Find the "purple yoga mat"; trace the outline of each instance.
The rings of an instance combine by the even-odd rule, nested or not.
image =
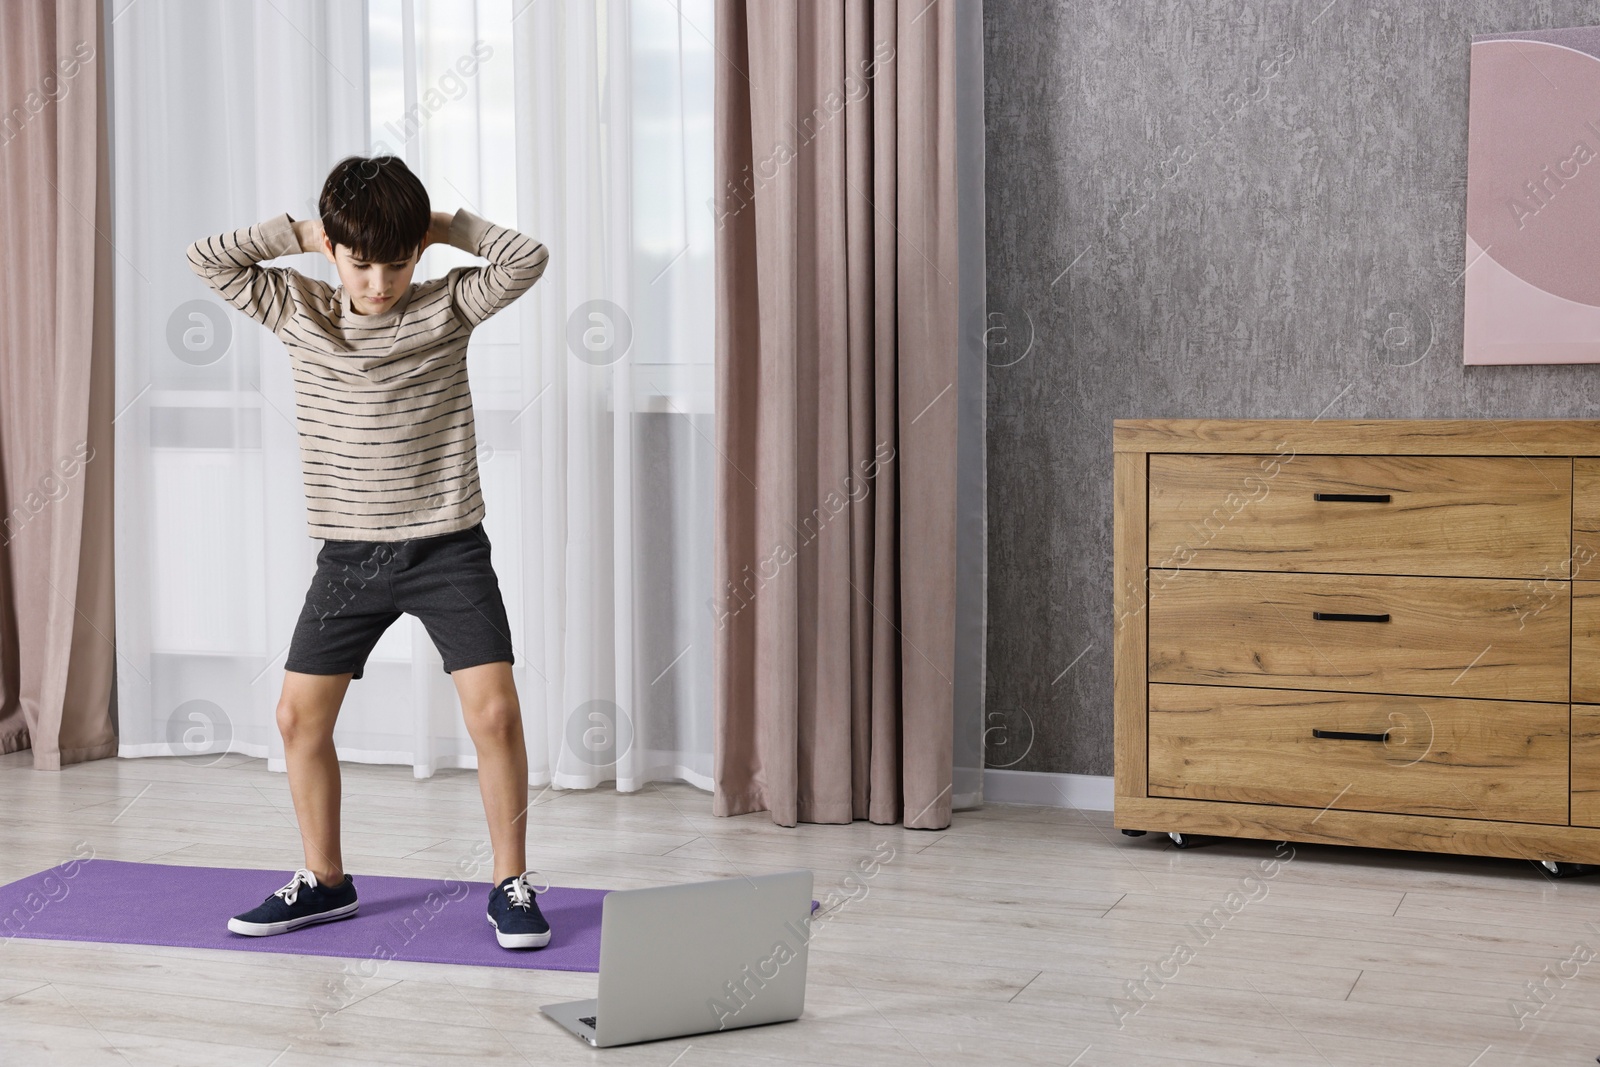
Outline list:
[[[490,883],[439,878],[431,879],[353,874],[360,906],[354,918],[310,925],[278,936],[250,937],[227,930],[227,919],[250,909],[291,880],[293,871],[187,866],[94,859],[71,861],[0,887],[0,941],[12,937],[175,946],[564,971],[598,972],[603,890],[553,886],[536,899],[553,932],[550,944],[537,950],[500,948],[486,913]]]
[[[553,886],[537,900],[552,930],[551,943],[537,950],[500,948],[486,914],[490,883],[353,874],[360,906],[354,918],[310,925],[284,934],[254,937],[228,931],[227,918],[251,909],[291,879],[293,871],[186,866],[93,858],[70,861],[0,887],[0,941],[13,937],[226,949],[353,958],[588,972],[599,970],[602,899],[610,891]]]

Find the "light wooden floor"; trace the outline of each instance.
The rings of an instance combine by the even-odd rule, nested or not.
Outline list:
[[[318,1030],[309,1005],[353,961],[307,956],[0,939],[0,1063],[262,1065],[491,1063],[656,1065],[829,1064],[1072,1064],[1429,1065],[1592,1064],[1600,1050],[1600,957],[1600,877],[1552,881],[1525,863],[1301,846],[1268,879],[1244,880],[1275,855],[1271,843],[1229,842],[1182,852],[1156,836],[1128,840],[1112,828],[1109,814],[998,805],[958,815],[947,832],[870,825],[775,827],[764,813],[719,820],[703,792],[673,784],[626,796],[610,792],[548,792],[530,812],[530,863],[560,885],[623,888],[811,866],[821,900],[882,843],[896,850],[859,899],[841,906],[812,943],[806,1012],[798,1022],[609,1050],[592,1051],[537,1012],[538,1003],[594,996],[595,975],[389,962]],[[75,842],[90,841],[97,857],[181,864],[282,867],[286,877],[301,861],[285,777],[239,756],[205,768],[176,759],[104,760],[38,774],[24,752],[0,758],[0,883],[70,859]],[[353,873],[443,877],[486,836],[473,772],[452,771],[418,782],[407,768],[344,764],[345,862]],[[1519,1025],[1511,1006],[1543,979],[1543,1006]],[[1147,973],[1171,976],[1146,983],[1147,1001],[1135,1014],[1124,984]],[[1203,938],[1194,927],[1217,907],[1223,916]],[[1167,963],[1180,938],[1194,957]]]

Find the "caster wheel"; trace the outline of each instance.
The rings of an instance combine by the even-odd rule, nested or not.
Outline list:
[[[1140,837],[1145,836],[1146,831],[1133,829],[1122,829],[1122,834],[1129,837]]]
[[[1174,831],[1167,834],[1175,848],[1186,849],[1198,847],[1203,843],[1201,839],[1193,835],[1188,835]]]
[[[1565,878],[1587,873],[1590,869],[1589,865],[1580,864],[1558,861],[1547,860],[1536,862],[1541,871],[1554,878]]]

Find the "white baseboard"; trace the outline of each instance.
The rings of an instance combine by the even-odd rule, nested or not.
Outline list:
[[[983,798],[985,802],[1025,804],[1099,811],[1113,811],[1114,779],[1110,776],[1014,771],[999,769],[984,769]]]

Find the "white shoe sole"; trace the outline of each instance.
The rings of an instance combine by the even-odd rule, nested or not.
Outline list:
[[[230,931],[247,936],[265,936],[283,933],[312,924],[340,919],[353,915],[357,910],[359,901],[320,913],[274,923],[255,923],[244,921],[236,917],[229,919],[227,926]]]
[[[552,931],[536,934],[508,934],[501,932],[496,925],[495,930],[497,940],[500,946],[506,948],[536,948],[543,947],[549,943]],[[495,926],[492,916],[485,915],[490,925]]]

